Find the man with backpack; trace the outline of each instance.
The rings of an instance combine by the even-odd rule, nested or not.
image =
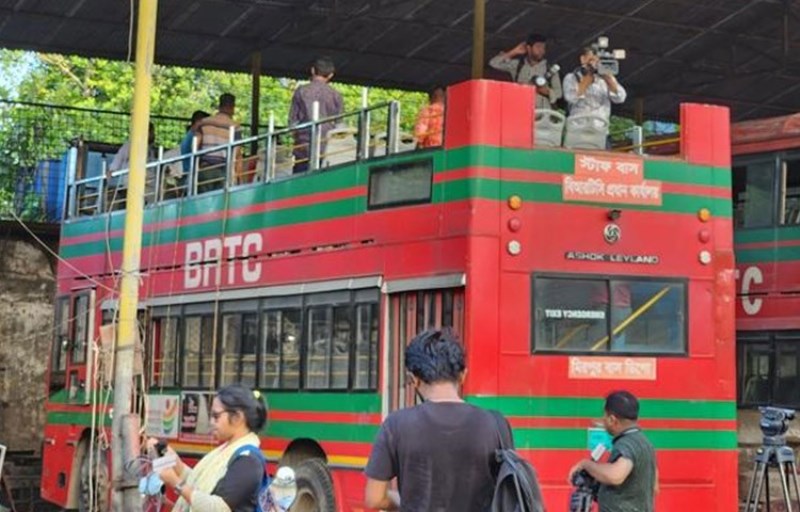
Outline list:
[[[512,49],[498,54],[489,61],[489,66],[497,70],[509,73],[513,81],[522,84],[533,85],[536,89],[536,109],[551,109],[563,95],[561,81],[557,68],[550,67],[545,57],[546,53],[546,39],[543,35],[534,33],[529,35],[525,41],[520,43]]]
[[[524,470],[520,466],[524,465],[531,473],[523,478],[526,488],[536,487],[536,498],[541,501],[530,464],[519,459],[512,471],[502,456],[513,458],[513,440],[508,422],[498,414],[483,410],[464,402],[458,393],[466,372],[464,350],[451,331],[429,330],[414,338],[405,351],[405,367],[420,403],[413,407],[395,411],[386,418],[377,436],[365,471],[367,478],[365,500],[367,508],[416,512],[438,511],[477,512],[515,510],[512,508],[493,508],[497,484],[511,481]],[[518,511],[526,512],[541,510],[524,504]],[[396,477],[398,491],[391,490],[390,483]],[[505,500],[506,504],[513,507],[516,502]],[[500,474],[511,478],[497,480]]]

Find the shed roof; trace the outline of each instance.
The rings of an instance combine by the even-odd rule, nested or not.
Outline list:
[[[628,58],[621,65],[620,81],[627,87],[630,99],[621,109],[630,114],[634,108],[632,98],[642,97],[646,115],[657,118],[675,118],[680,101],[698,101],[730,105],[735,120],[800,112],[800,64],[798,60],[800,13],[797,3],[787,0],[568,0],[486,0],[486,57],[513,46],[534,30],[548,36],[548,58],[568,71],[576,64],[579,49],[600,35],[610,36],[612,46],[627,49]],[[156,61],[163,64],[250,72],[251,53],[261,51],[263,74],[303,77],[315,56],[325,53],[335,57],[339,81],[411,89],[425,89],[432,83],[450,83],[469,78],[473,21],[471,0],[162,0],[159,5]],[[130,8],[134,0],[0,0],[0,46],[126,60],[133,45]],[[503,77],[487,68],[487,77]]]

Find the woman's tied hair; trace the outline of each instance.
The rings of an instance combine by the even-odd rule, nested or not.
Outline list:
[[[416,336],[405,350],[405,368],[413,375],[428,384],[436,382],[458,382],[466,367],[464,349],[454,332],[449,327],[441,330],[430,329]]]
[[[257,433],[264,429],[267,422],[267,416],[268,412],[266,404],[258,390],[254,390],[239,384],[233,384],[224,387],[218,390],[216,396],[227,411],[242,413],[248,428],[251,432]]]

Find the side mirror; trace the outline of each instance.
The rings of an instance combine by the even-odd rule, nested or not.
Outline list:
[[[271,508],[262,508],[271,512],[287,512],[296,499],[297,493],[297,488],[295,472],[291,467],[283,466],[278,469],[268,488]]]

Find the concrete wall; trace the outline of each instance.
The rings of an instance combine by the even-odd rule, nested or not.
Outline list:
[[[53,328],[53,301],[55,285],[55,276],[47,255],[35,242],[4,233],[0,239],[0,443],[8,446],[10,450],[40,450],[45,417],[44,404],[47,390],[45,379]]]

